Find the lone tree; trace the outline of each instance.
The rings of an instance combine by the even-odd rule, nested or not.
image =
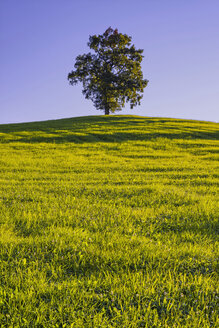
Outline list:
[[[141,69],[141,63],[143,56],[143,49],[136,49],[134,45],[131,44],[131,37],[125,34],[119,33],[117,29],[113,30],[110,26],[102,35],[94,35],[89,37],[88,46],[94,51],[93,55],[90,51],[89,53],[77,56],[75,64],[75,70],[68,74],[68,79],[71,85],[76,85],[79,81],[83,83],[83,88],[82,93],[85,95],[86,99],[91,99],[97,109],[105,111],[105,115],[109,115],[109,113],[121,110],[124,106],[126,102],[130,102],[130,107],[132,108],[138,104],[139,105],[142,98],[144,89],[148,85],[148,80],[144,79]]]

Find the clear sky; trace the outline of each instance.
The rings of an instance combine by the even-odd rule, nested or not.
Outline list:
[[[73,87],[67,83],[67,75],[73,68],[75,59],[77,55],[89,52],[87,45],[89,35],[101,34],[109,27],[118,28],[119,32],[132,36],[132,40],[136,47],[144,49],[144,58],[142,65],[144,77],[150,81],[145,91],[141,105],[131,110],[128,107],[118,114],[129,114],[147,116],[169,117],[219,121],[219,0],[75,0],[0,0],[0,123],[22,122],[63,118],[79,116],[104,114],[97,111],[90,100],[85,100],[81,92],[82,88],[80,84]]]

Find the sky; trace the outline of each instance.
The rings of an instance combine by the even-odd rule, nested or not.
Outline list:
[[[135,107],[131,110],[128,104],[119,114],[137,115],[153,117],[168,117],[212,121],[219,122],[219,0],[75,0],[0,0],[0,124],[46,120],[91,115],[104,115],[102,111],[96,110],[91,100],[86,100],[82,94],[82,85],[72,86],[68,83],[67,76],[69,72],[73,70],[76,56],[90,51],[87,43],[90,35],[101,34],[110,26],[115,29],[132,37],[132,42],[138,48],[144,49],[144,58],[142,64],[143,77],[149,80],[140,106]]]

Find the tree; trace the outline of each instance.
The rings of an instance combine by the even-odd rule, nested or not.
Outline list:
[[[75,70],[68,74],[68,79],[71,85],[75,85],[79,82],[83,82],[83,88],[82,92],[86,99],[91,99],[97,109],[105,111],[105,115],[109,115],[110,112],[114,112],[122,109],[126,102],[130,102],[130,108],[139,105],[142,98],[144,89],[148,85],[148,80],[144,79],[141,69],[141,62],[143,58],[143,49],[137,49],[131,43],[131,37],[125,34],[119,33],[117,29],[113,30],[110,26],[102,35],[94,35],[89,37],[88,45],[94,52],[76,56]]]

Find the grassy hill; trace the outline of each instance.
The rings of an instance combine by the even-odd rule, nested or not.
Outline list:
[[[0,125],[0,274],[0,327],[95,327],[165,327],[217,327],[218,277],[217,273],[219,200],[218,193],[219,126],[215,123],[163,118],[151,118],[135,116],[93,116],[51,121],[18,124]]]

